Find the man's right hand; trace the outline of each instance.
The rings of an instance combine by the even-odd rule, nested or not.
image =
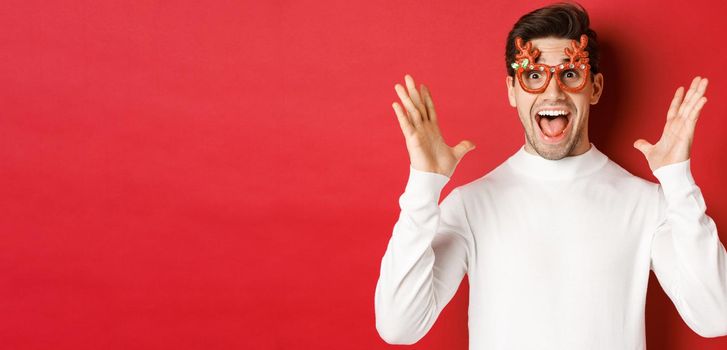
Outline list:
[[[437,118],[432,99],[428,89],[422,84],[418,92],[413,78],[408,73],[405,77],[406,88],[399,84],[395,84],[395,89],[406,111],[396,102],[392,103],[401,128],[404,134],[412,168],[417,170],[437,173],[451,177],[458,163],[466,153],[475,148],[474,144],[467,140],[463,140],[454,147],[449,147],[444,141],[438,126]]]

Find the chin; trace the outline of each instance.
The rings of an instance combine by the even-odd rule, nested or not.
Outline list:
[[[532,135],[528,137],[531,146],[535,151],[538,154],[542,157],[549,160],[558,160],[566,157],[571,156],[578,143],[580,137],[572,138],[569,137],[556,144],[549,144],[537,141],[538,135]],[[532,142],[534,141],[532,136],[535,136],[537,142]]]
[[[571,153],[570,150],[563,148],[557,148],[559,149],[551,150],[540,150],[536,149],[536,152],[542,157],[546,159],[553,160],[558,160],[567,157]]]

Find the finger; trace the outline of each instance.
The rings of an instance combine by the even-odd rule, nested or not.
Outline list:
[[[695,122],[698,118],[700,114],[702,108],[707,101],[707,98],[703,96],[699,99],[694,107],[690,112],[688,116],[688,120]]]
[[[701,79],[702,78],[698,76],[693,79],[693,80],[688,91],[687,92],[683,102],[682,103],[679,108],[677,115],[680,116],[684,116],[684,111],[689,103],[690,103],[692,96],[695,92],[698,84]]]
[[[706,90],[707,87],[709,82],[707,78],[703,78],[698,89],[698,93],[699,91],[700,95],[703,95]]]
[[[702,79],[698,76],[693,79],[693,80],[690,86],[690,87],[686,93],[685,97],[680,106],[678,112],[678,116],[684,116],[684,112],[691,100],[692,96],[696,90],[696,86],[697,86],[700,79]]]
[[[413,124],[416,126],[420,125],[422,122],[422,117],[420,113],[411,100],[404,87],[399,84],[395,84],[395,89],[398,95],[408,114],[411,118]]]
[[[678,108],[679,107],[681,102],[684,95],[684,87],[680,86],[676,91],[676,92],[670,105],[667,115],[667,120],[671,119],[677,116]]]
[[[645,156],[649,153],[653,145],[643,139],[639,139],[634,142],[633,147],[637,149]]]
[[[438,121],[437,120],[436,112],[432,98],[429,90],[426,86],[422,84],[421,87],[422,94],[427,110],[427,116],[428,114],[430,120],[434,122]]]
[[[459,143],[453,148],[454,154],[457,160],[459,161],[465,154],[474,149],[475,149],[475,145],[470,141],[466,140],[464,140]]]
[[[407,74],[405,77],[405,83],[407,87],[408,92],[414,104],[422,115],[423,120],[428,120],[427,112],[420,95],[416,88],[416,86],[412,76]]]
[[[703,96],[709,81],[705,78],[700,81],[700,82],[696,89],[695,93],[693,94],[691,99],[683,111],[683,115],[685,118],[689,118],[692,112],[699,101]]]
[[[414,127],[409,120],[405,113],[403,109],[397,102],[393,102],[392,106],[395,112],[401,129],[405,136],[411,135],[414,131]]]

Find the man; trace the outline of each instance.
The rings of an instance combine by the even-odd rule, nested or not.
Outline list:
[[[405,138],[411,162],[409,179],[399,202],[402,210],[383,258],[375,295],[376,328],[388,344],[413,344],[426,334],[456,291],[465,273],[470,280],[469,339],[471,349],[645,349],[644,320],[646,292],[650,268],[688,326],[703,337],[727,336],[727,256],[712,219],[705,214],[705,202],[690,173],[689,153],[697,118],[706,100],[707,79],[695,78],[686,94],[680,86],[670,105],[662,138],[654,145],[640,139],[633,144],[644,155],[659,185],[632,175],[601,153],[588,139],[589,106],[598,102],[603,88],[603,75],[598,72],[598,47],[586,13],[579,5],[557,4],[523,15],[510,33],[506,50],[508,73],[506,80],[509,102],[517,111],[525,132],[525,145],[489,174],[455,189],[438,205],[440,193],[464,155],[475,147],[469,140],[450,148],[442,139],[431,94],[423,84],[418,90],[411,75],[405,76],[406,86],[394,86],[402,104],[392,104]]]

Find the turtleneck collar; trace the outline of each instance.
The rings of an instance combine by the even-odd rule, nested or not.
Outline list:
[[[591,142],[589,150],[582,154],[575,156],[570,156],[557,160],[549,160],[538,155],[534,155],[527,152],[524,145],[505,162],[516,172],[530,177],[547,180],[565,180],[579,177],[589,175],[602,168],[608,162],[608,157],[597,149]]]

